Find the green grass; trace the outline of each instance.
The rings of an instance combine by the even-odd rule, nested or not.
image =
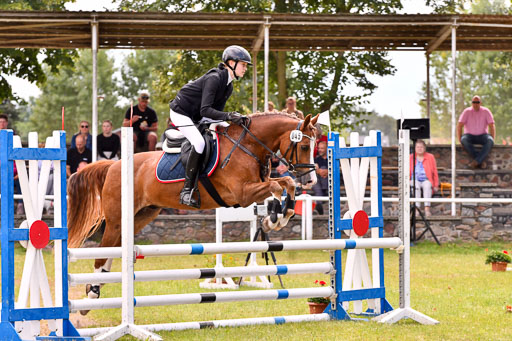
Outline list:
[[[356,322],[338,321],[277,325],[271,325],[172,332],[158,332],[165,340],[188,339],[300,340],[478,340],[512,340],[512,313],[507,313],[505,307],[512,304],[512,272],[492,273],[489,265],[484,265],[486,248],[499,250],[512,249],[512,244],[499,243],[485,244],[446,244],[441,247],[430,243],[421,243],[411,249],[411,295],[412,307],[440,321],[437,326],[423,326],[407,320],[391,326],[370,322]],[[135,318],[137,324],[165,323],[187,321],[203,321],[220,319],[308,314],[306,299],[294,300],[264,301],[142,308],[137,308]],[[200,268],[212,263],[212,256],[189,256],[148,258],[136,262],[136,270],[145,270],[183,268]],[[208,292],[199,288],[200,279],[191,281],[157,282],[136,283],[136,296],[181,293]],[[398,255],[393,251],[385,250],[386,288],[389,301],[394,307],[398,307]],[[276,253],[279,264],[328,261],[328,253],[312,251]],[[121,317],[120,310],[95,310],[87,316],[97,327],[119,325]],[[292,275],[283,277],[286,288],[311,287],[316,279],[328,280],[328,275]],[[70,264],[70,272],[87,272],[92,270],[93,261],[81,261]],[[119,284],[109,284],[102,289],[102,297],[119,297],[121,289]],[[242,265],[245,255],[231,255],[227,265]],[[23,263],[23,251],[17,248],[16,267],[20,276]],[[115,259],[112,271],[120,271],[120,261]],[[54,271],[51,262],[47,262],[47,272]],[[273,278],[274,285],[278,286],[277,278]],[[130,336],[122,340],[132,340]]]

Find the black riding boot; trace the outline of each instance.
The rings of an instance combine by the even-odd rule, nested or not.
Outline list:
[[[186,166],[184,187],[180,194],[180,203],[196,208],[200,208],[200,202],[199,191],[197,191],[197,182],[200,164],[201,156],[203,155],[196,152],[194,147],[192,147],[190,153]],[[194,197],[194,192],[197,192],[197,201]]]

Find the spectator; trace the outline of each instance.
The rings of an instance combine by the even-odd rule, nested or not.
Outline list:
[[[326,135],[323,134],[322,124],[318,123],[315,125],[316,131],[316,143],[314,151],[314,157],[316,157],[318,152],[318,146],[320,142],[324,142],[327,143],[328,139]]]
[[[120,152],[120,139],[118,135],[112,133],[112,121],[108,120],[104,120],[102,124],[102,134],[97,135],[97,142],[98,160],[119,160],[118,155],[119,150]]]
[[[7,129],[8,129],[8,116],[4,114],[0,114],[0,130]]]
[[[287,98],[286,103],[286,109],[283,110],[283,113],[286,113],[294,115],[303,120],[304,118],[302,111],[298,110],[296,107],[296,98],[292,96],[291,96]]]
[[[76,138],[76,148],[70,148],[67,152],[67,164],[66,171],[68,177],[77,171],[81,163],[84,162],[87,164],[92,162],[92,154],[91,150],[85,147],[85,139],[80,133]]]
[[[313,187],[313,191],[315,196],[328,196],[328,173],[327,150],[327,141],[322,141],[317,144],[318,152],[318,156],[316,156],[314,160],[315,164],[315,168],[317,176],[317,183]],[[321,201],[316,201],[316,209],[319,214],[322,215],[324,214],[323,206]]]
[[[479,96],[474,96],[472,100],[472,106],[465,109],[460,116],[457,126],[457,137],[460,142],[473,159],[469,166],[475,168],[479,167],[483,169],[487,168],[487,163],[485,160],[490,152],[494,142],[496,130],[495,129],[495,124],[492,113],[488,108],[481,106],[481,100]],[[475,145],[482,145],[482,149],[478,153],[475,149]],[[464,134],[462,134],[462,127],[464,127]]]
[[[275,109],[275,106],[273,102],[272,101],[268,101],[268,112],[271,113],[279,113],[279,111]]]
[[[412,176],[413,168],[413,154],[410,155],[410,160],[411,184],[414,184],[414,178],[416,178],[415,187],[416,185],[415,193],[417,198],[422,198],[421,194],[423,190],[423,198],[431,198],[433,193],[439,191],[439,181],[435,157],[430,153],[426,152],[426,143],[422,140],[417,140],[415,148],[415,152],[416,164],[414,169],[416,174]],[[425,216],[431,216],[430,206],[431,206],[430,202],[425,202]],[[416,204],[417,208],[419,206],[417,202]]]
[[[79,134],[83,137],[86,142],[85,147],[89,149],[90,150],[92,150],[92,136],[89,132],[89,122],[87,121],[81,121],[79,127],[79,132],[72,136],[71,143],[71,148],[75,148],[76,146],[76,138]]]
[[[156,132],[158,128],[158,118],[156,113],[152,108],[148,106],[150,96],[148,92],[140,92],[138,99],[138,104],[133,109],[132,125],[134,133],[133,138],[137,146],[144,147],[147,140],[149,151],[154,151],[156,148],[157,139],[158,139]],[[125,119],[123,121],[123,126],[127,127],[130,126],[131,108],[128,108],[125,115]]]

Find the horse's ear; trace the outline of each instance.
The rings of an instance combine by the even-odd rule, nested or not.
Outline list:
[[[308,127],[311,120],[311,114],[308,114],[305,119],[304,122],[304,123],[301,130],[303,131]]]
[[[321,114],[317,114],[313,119],[310,120],[311,124],[316,125],[318,119],[320,115]]]

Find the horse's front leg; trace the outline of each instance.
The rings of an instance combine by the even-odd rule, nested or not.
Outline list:
[[[295,196],[295,182],[289,177],[282,177],[284,178],[272,179],[269,181],[253,183],[244,183],[242,199],[240,200],[240,204],[245,207],[255,202],[260,202],[271,196],[274,198],[274,202],[276,202],[280,210],[280,201],[284,188],[290,196],[290,200],[294,200]],[[279,230],[286,225],[289,219],[293,214],[293,210],[286,209],[285,214],[283,215],[276,212],[278,219],[273,219],[269,216],[264,219],[263,223],[263,227],[265,231],[274,230]]]
[[[280,218],[278,222],[278,226],[273,229],[275,230],[279,230],[288,224],[289,219],[294,216],[295,212],[295,193],[296,183],[291,177],[287,176],[280,178],[272,178],[269,180],[278,182],[282,189],[286,190],[287,195],[286,196],[282,210],[283,215]]]

